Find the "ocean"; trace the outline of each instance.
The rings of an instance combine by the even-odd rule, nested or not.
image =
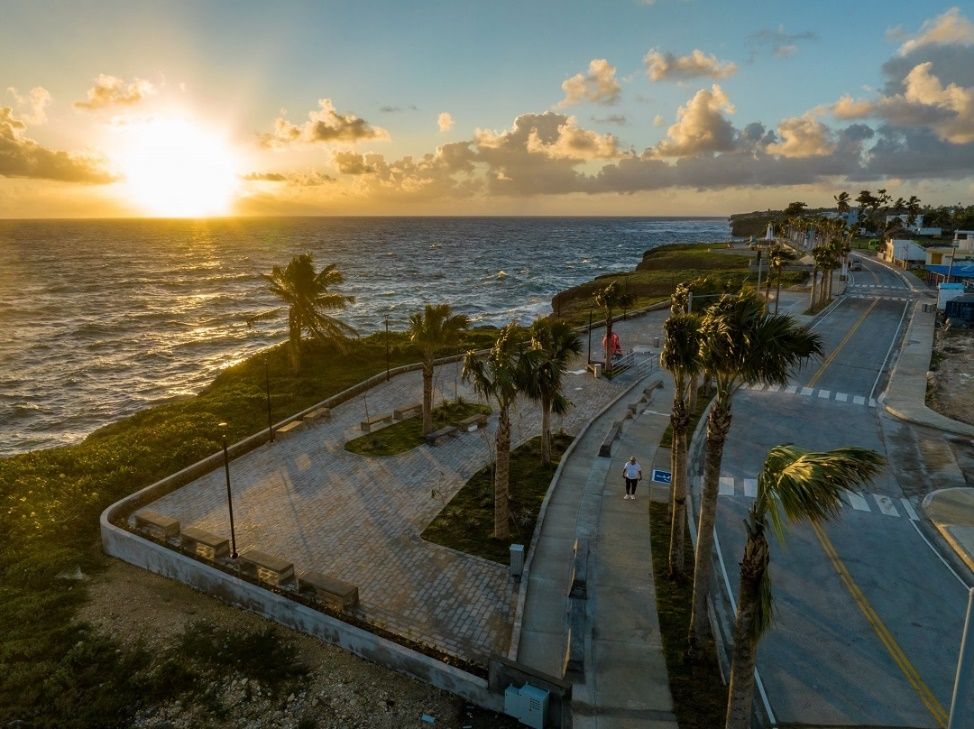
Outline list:
[[[195,393],[222,369],[286,337],[286,312],[268,290],[262,275],[299,253],[312,252],[317,267],[334,262],[346,279],[339,290],[357,299],[340,317],[365,334],[380,329],[387,314],[392,328],[403,328],[410,314],[428,303],[447,303],[479,324],[522,323],[549,312],[552,295],[598,274],[633,268],[647,249],[671,242],[711,242],[730,239],[726,218],[463,218],[313,218],[182,220],[26,221],[0,220],[0,456],[76,442],[100,426],[174,396]]]

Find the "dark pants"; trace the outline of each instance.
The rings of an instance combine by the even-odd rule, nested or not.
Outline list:
[[[626,493],[631,495],[635,495],[637,485],[639,479],[635,479],[625,478],[626,484]]]

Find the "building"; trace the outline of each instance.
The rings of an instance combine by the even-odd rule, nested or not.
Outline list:
[[[926,227],[922,226],[922,216],[917,216],[911,225],[909,221],[909,214],[891,214],[886,216],[886,225],[898,220],[901,224],[901,229],[906,232],[923,237],[939,237],[942,233],[942,228],[938,227]]]
[[[900,267],[905,268],[915,264],[923,264],[926,260],[926,253],[924,248],[911,240],[905,239],[893,239],[891,238],[886,240],[884,249],[881,257],[888,262]]]
[[[964,322],[969,326],[974,324],[974,294],[966,294],[950,299],[946,304],[945,316],[949,319],[959,320]]]
[[[956,231],[952,246],[933,246],[926,248],[926,254],[925,265],[930,266],[949,266],[951,262],[958,263],[970,261],[974,261],[974,231]]]

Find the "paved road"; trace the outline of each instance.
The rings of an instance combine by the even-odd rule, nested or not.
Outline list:
[[[848,500],[839,518],[818,530],[804,524],[791,529],[785,547],[773,546],[772,568],[776,601],[776,622],[759,649],[759,668],[777,721],[816,726],[936,727],[945,725],[966,601],[966,588],[926,543],[915,523],[920,495],[914,484],[900,482],[901,472],[890,465],[864,493]],[[876,403],[884,385],[883,369],[909,302],[909,290],[895,274],[866,261],[862,272],[855,272],[846,296],[816,327],[824,341],[826,356],[797,375],[788,388],[743,390],[734,400],[735,424],[725,450],[718,533],[732,588],[736,592],[736,565],[745,543],[741,522],[752,499],[756,476],[768,448],[785,441],[820,450],[849,444],[877,449],[895,463],[902,456],[895,443],[889,443]]]

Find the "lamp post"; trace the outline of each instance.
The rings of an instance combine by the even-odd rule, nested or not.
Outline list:
[[[263,361],[265,373],[265,390],[266,396],[267,418],[269,438],[270,443],[274,441],[274,435],[272,415],[269,379],[269,359],[266,353],[263,357]]]
[[[222,422],[218,425],[221,429],[222,446],[224,455],[226,488],[230,523],[231,541],[231,558],[236,560],[238,556],[235,541],[235,530],[231,487],[227,438],[227,431],[228,423]]]
[[[969,729],[974,726],[974,588],[970,588],[968,596],[968,603],[962,637],[948,723],[948,729]]]
[[[592,325],[592,308],[590,307],[589,315],[588,332],[588,356],[587,354],[588,363],[592,365],[591,354],[591,347]]]
[[[389,381],[390,377],[390,357],[389,334],[389,318],[387,313],[384,317],[385,335],[385,347],[386,369],[386,381]]]

